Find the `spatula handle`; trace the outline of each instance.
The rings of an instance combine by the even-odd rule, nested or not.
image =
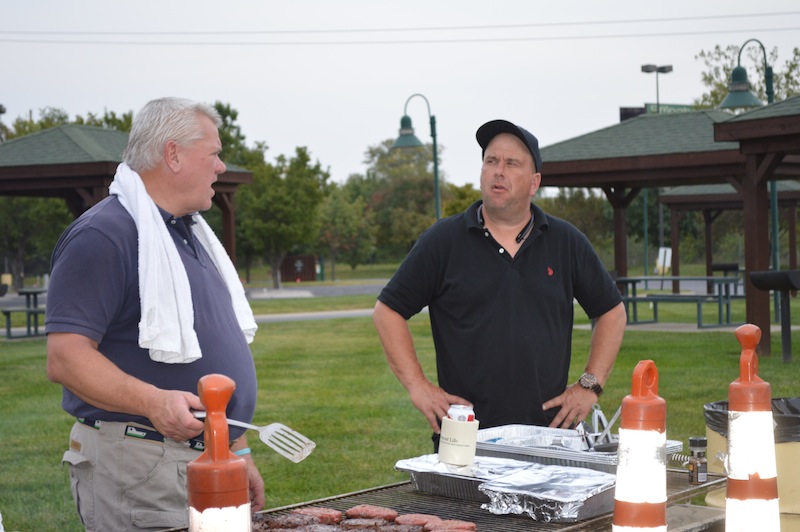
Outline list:
[[[259,427],[251,424],[236,420],[228,418],[227,421],[229,425],[231,425],[254,430],[259,431],[260,429]],[[202,411],[194,411],[193,413],[196,418],[201,419],[206,418],[206,412]]]

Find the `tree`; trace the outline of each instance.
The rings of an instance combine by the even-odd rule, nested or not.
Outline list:
[[[221,158],[226,164],[231,164],[252,170],[265,164],[265,153],[268,148],[264,142],[256,142],[254,148],[247,148],[246,139],[236,121],[239,113],[228,104],[217,101],[214,105],[222,120],[219,130],[222,147]]]
[[[429,168],[432,164],[432,146],[428,145],[415,149],[391,149],[394,140],[389,139],[367,149],[365,162],[369,166],[367,182],[361,185],[372,185],[372,194],[367,200],[368,208],[375,213],[375,220],[377,225],[376,246],[387,258],[393,259],[403,257],[420,234],[435,221],[434,185],[432,172]],[[442,185],[441,190],[446,193],[447,187]],[[444,177],[440,174],[441,184],[444,184]],[[443,193],[443,205],[446,197]]]
[[[126,132],[130,132],[132,126],[133,116],[133,112],[129,111],[119,116],[114,112],[105,111],[102,117],[98,117],[92,113],[88,113],[85,120],[81,116],[77,115],[74,123],[77,124],[98,127]]]
[[[613,226],[611,209],[605,197],[598,194],[592,193],[591,189],[582,188],[572,189],[558,188],[558,194],[554,197],[540,199],[543,209],[546,204],[546,212],[569,221],[579,229],[593,242],[603,242],[613,237]]]
[[[280,266],[288,252],[299,247],[314,245],[318,235],[317,208],[323,199],[330,173],[323,170],[319,162],[312,165],[306,147],[297,147],[294,158],[288,159],[283,155],[277,157],[274,164],[266,164],[254,169],[253,183],[241,186],[237,198],[239,202],[239,222],[246,246],[251,246],[256,253],[262,254],[271,266],[274,289],[281,287]]]
[[[444,205],[443,216],[451,216],[464,211],[472,204],[476,201],[481,198],[480,190],[475,189],[471,182],[460,187],[453,184],[447,183],[448,195],[448,200]]]
[[[7,132],[7,139],[10,139],[27,135],[33,133],[69,123],[69,116],[64,110],[51,107],[45,107],[39,111],[40,117],[35,123],[31,116],[27,120],[20,117],[14,120],[11,130]]]
[[[695,57],[704,61],[707,69],[701,76],[703,85],[710,91],[693,101],[698,108],[717,108],[728,93],[728,88],[731,72],[737,65],[739,46],[729,45],[723,48],[718,44],[713,50],[701,52]],[[774,100],[779,101],[800,93],[800,48],[794,48],[792,57],[785,62],[782,69],[777,67],[778,49],[774,47],[767,55],[767,62],[773,69]],[[764,73],[764,54],[759,46],[749,44],[741,57],[742,66],[746,68],[752,91],[763,101],[767,101]]]
[[[64,202],[59,199],[26,198],[22,197],[0,197],[0,225],[3,229],[0,233],[0,253],[8,258],[7,265],[12,275],[14,289],[22,288],[27,268],[35,269],[40,272],[49,271],[49,258],[61,232],[71,222],[72,218]]]
[[[320,206],[319,215],[320,228],[319,239],[320,248],[325,250],[331,261],[331,279],[335,280],[335,265],[337,260],[345,261],[353,270],[360,264],[365,263],[375,251],[375,233],[374,216],[366,207],[366,203],[363,197],[351,198],[346,189],[334,185]]]

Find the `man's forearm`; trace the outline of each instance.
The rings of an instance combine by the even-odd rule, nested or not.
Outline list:
[[[125,373],[98,351],[95,344],[89,339],[75,334],[55,333],[48,336],[47,355],[47,372],[50,380],[63,385],[82,400],[100,409],[115,412],[123,412],[146,417],[146,400],[157,389],[152,385],[135,378]]]
[[[594,374],[601,385],[605,384],[611,373],[621,346],[627,320],[624,305],[620,304],[598,318],[592,334],[589,357],[586,366],[586,372]]]
[[[411,333],[406,320],[399,314],[379,301],[372,316],[390,368],[402,385],[408,390],[416,384],[426,380],[425,376],[416,354]]]

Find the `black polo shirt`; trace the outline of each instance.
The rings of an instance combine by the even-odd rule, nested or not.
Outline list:
[[[516,423],[547,425],[552,417],[544,414],[541,404],[565,391],[568,376],[575,300],[581,305],[590,318],[597,318],[621,302],[619,291],[586,237],[568,222],[546,214],[533,204],[534,227],[513,259],[479,223],[478,201],[462,213],[439,221],[422,234],[378,299],[407,319],[428,306],[435,347],[439,385],[446,391],[472,401],[482,428]]]

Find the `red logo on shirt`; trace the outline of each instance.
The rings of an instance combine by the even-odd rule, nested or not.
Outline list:
[[[548,276],[552,276],[554,273],[553,269],[550,266],[549,268],[548,266],[547,271]]]

